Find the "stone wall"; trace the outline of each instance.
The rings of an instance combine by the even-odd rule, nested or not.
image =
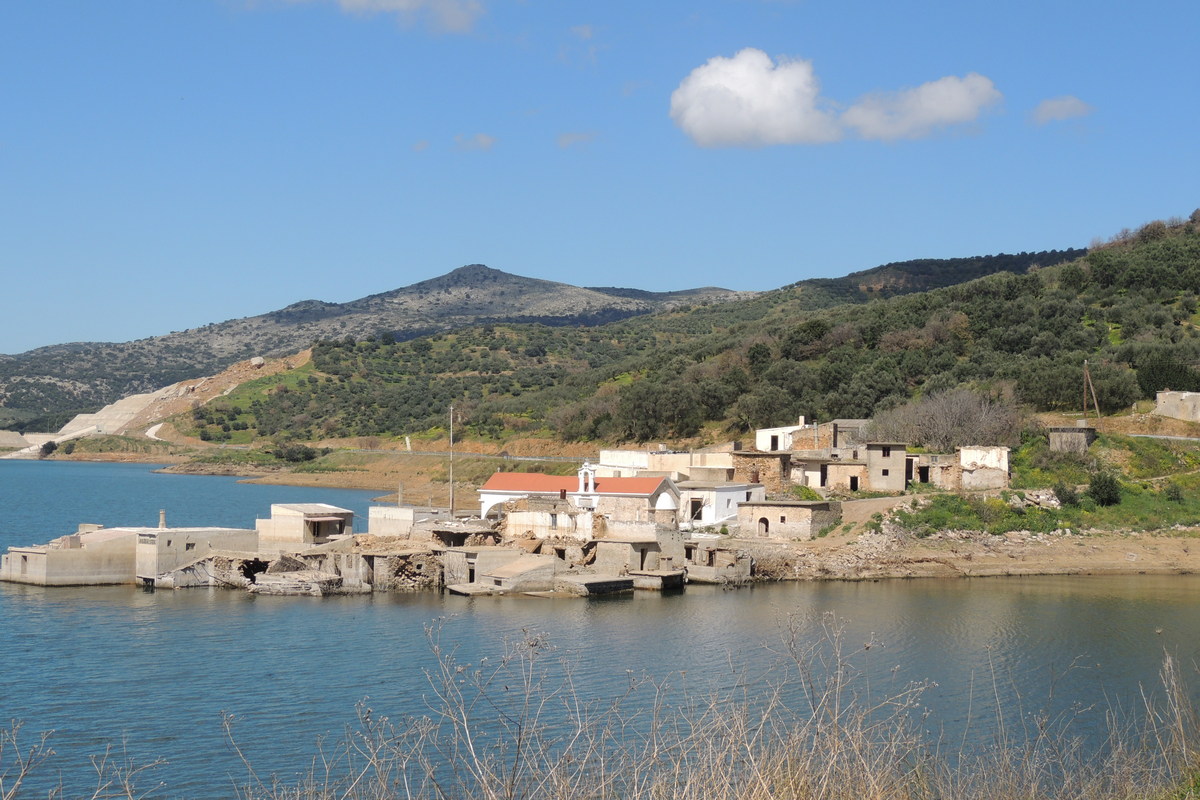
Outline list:
[[[768,493],[784,493],[791,487],[790,463],[790,454],[777,455],[748,451],[733,452],[733,469],[735,482],[762,484]]]

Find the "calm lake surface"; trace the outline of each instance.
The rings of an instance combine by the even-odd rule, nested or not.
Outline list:
[[[136,760],[167,759],[152,775],[167,785],[156,797],[226,797],[245,774],[222,732],[222,711],[235,714],[237,738],[263,774],[296,775],[306,767],[318,736],[338,737],[355,718],[355,705],[366,698],[375,712],[397,719],[425,712],[430,695],[427,627],[443,619],[440,639],[466,661],[496,657],[525,631],[544,632],[556,649],[549,658],[571,663],[576,683],[587,698],[616,697],[640,674],[703,694],[754,686],[775,661],[790,619],[802,620],[802,639],[821,637],[822,621],[834,613],[849,657],[875,696],[922,681],[927,727],[953,741],[987,742],[994,732],[998,706],[1010,726],[1040,711],[1069,716],[1080,736],[1096,736],[1112,708],[1137,708],[1142,688],[1156,690],[1164,653],[1175,655],[1196,688],[1200,652],[1200,577],[1127,576],[1112,578],[1016,578],[767,585],[730,591],[697,585],[673,596],[644,593],[594,601],[523,598],[465,598],[428,594],[309,598],[256,597],[233,591],[199,589],[151,592],[132,587],[42,589],[0,583],[0,717],[25,721],[25,734],[54,729],[55,768],[43,778],[82,788],[90,776],[88,757],[115,743]],[[276,502],[329,502],[365,515],[371,493],[246,485],[229,478],[153,474],[148,465],[0,462],[0,547],[43,542],[74,530],[78,522],[154,526],[163,507],[172,526],[207,524],[249,527]]]

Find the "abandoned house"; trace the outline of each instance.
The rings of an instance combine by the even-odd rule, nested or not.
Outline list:
[[[798,540],[812,540],[822,529],[840,523],[842,516],[840,503],[825,501],[766,501],[739,504],[738,521],[743,536]]]
[[[259,542],[259,551],[264,554],[274,554],[286,552],[298,552],[343,536],[352,535],[353,511],[322,503],[303,504],[272,504],[270,518],[256,520]]]
[[[711,540],[700,539],[685,541],[685,559],[688,581],[698,583],[742,583],[751,579],[753,562],[750,556],[743,551],[720,545]]]
[[[680,503],[681,515],[680,528],[687,529],[715,526],[736,520],[738,503],[766,500],[765,488],[760,484],[694,481],[682,481],[677,485],[681,493]]]
[[[98,525],[80,525],[76,533],[57,538],[43,545],[10,548],[0,559],[0,580],[48,586],[131,584],[140,581],[152,583],[157,576],[221,549],[254,551],[256,535],[254,530],[221,528],[165,528],[129,527],[104,528]]]
[[[1200,393],[1164,390],[1156,393],[1156,404],[1152,413],[1156,415],[1193,422],[1200,422]]]

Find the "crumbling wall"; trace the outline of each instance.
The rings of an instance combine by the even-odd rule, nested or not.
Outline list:
[[[440,589],[444,585],[442,560],[437,554],[430,552],[376,557],[375,570],[376,581],[375,586],[376,590],[399,592]]]
[[[761,483],[768,493],[781,493],[787,491],[791,485],[790,468],[790,457],[748,453],[743,451],[733,454],[734,474],[734,482]]]

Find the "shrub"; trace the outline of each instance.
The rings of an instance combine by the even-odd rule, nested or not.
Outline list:
[[[809,486],[798,485],[791,488],[791,494],[799,500],[806,501],[820,501],[824,499],[821,495]]]
[[[276,458],[293,463],[312,461],[320,455],[319,451],[305,445],[297,444],[284,444],[270,451]]]
[[[1055,496],[1061,505],[1065,507],[1075,507],[1079,506],[1080,500],[1079,494],[1073,486],[1063,483],[1058,483],[1052,488]]]
[[[1163,490],[1164,497],[1169,501],[1176,503],[1182,503],[1184,499],[1182,488],[1176,482],[1169,482]]]
[[[1121,484],[1111,473],[1100,472],[1093,475],[1087,490],[1088,495],[1098,506],[1111,506],[1121,503]]]

